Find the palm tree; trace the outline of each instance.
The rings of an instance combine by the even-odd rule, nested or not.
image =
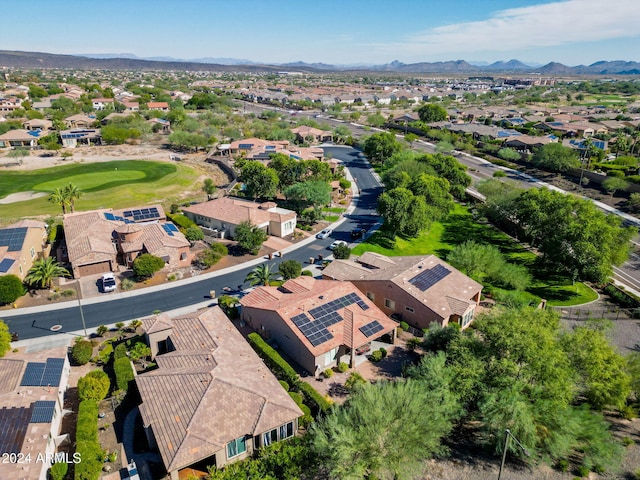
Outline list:
[[[63,214],[67,214],[67,207],[69,204],[69,200],[65,191],[65,189],[61,188],[56,188],[48,197],[49,202],[57,204],[62,207]]]
[[[245,282],[249,282],[251,286],[259,285],[268,286],[270,282],[278,273],[273,269],[274,265],[270,266],[266,264],[264,264],[256,267],[249,273],[245,279]]]
[[[70,183],[64,187],[63,191],[66,196],[72,214],[74,211],[75,201],[81,197],[83,193],[76,185]]]
[[[25,281],[30,284],[39,286],[41,288],[50,288],[53,278],[61,276],[69,276],[70,274],[68,270],[58,264],[52,256],[45,259],[36,260],[25,277]]]

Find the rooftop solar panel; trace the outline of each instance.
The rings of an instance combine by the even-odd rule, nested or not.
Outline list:
[[[108,220],[115,220],[115,216],[111,213],[104,213],[104,217]]]
[[[36,401],[33,408],[31,418],[29,423],[50,423],[53,419],[55,408],[55,401]]]
[[[383,328],[381,324],[376,320],[373,321],[359,328],[360,331],[368,338],[383,330]]]
[[[47,358],[46,363],[32,362],[28,363],[22,378],[21,386],[59,386],[64,365],[64,359],[56,358]]]
[[[4,273],[8,272],[11,267],[15,262],[15,260],[13,259],[5,258],[0,261],[0,273]]]
[[[9,251],[20,251],[24,242],[24,240],[27,231],[27,227],[20,227],[18,228],[9,228],[0,230],[0,246],[7,246]]]
[[[124,211],[123,214],[124,217],[129,217],[133,216],[133,213],[130,211]]]
[[[409,282],[417,288],[424,292],[451,273],[452,272],[442,265],[437,265],[430,269],[425,269],[409,280]]]
[[[41,382],[45,369],[46,365],[45,363],[29,362],[22,377],[21,386],[41,386]]]

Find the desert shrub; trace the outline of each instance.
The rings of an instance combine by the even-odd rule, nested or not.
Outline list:
[[[494,172],[493,175],[494,178],[502,178],[507,176],[505,172],[502,170],[498,170]]]
[[[10,274],[6,275],[0,276],[0,304],[7,304],[12,303],[25,293],[25,288],[20,278],[15,275]]]
[[[581,478],[585,478],[585,477],[589,476],[590,470],[586,466],[582,465],[576,467],[575,472],[576,475]]]
[[[406,341],[406,346],[409,351],[415,351],[417,347],[421,345],[422,341],[421,339],[416,337],[412,337]]]
[[[61,292],[60,291],[61,296],[66,297],[71,297],[75,295],[76,293],[77,292],[73,289],[66,289]]]
[[[109,391],[110,385],[110,381],[107,374],[101,370],[93,370],[78,380],[78,393],[80,401],[89,400],[100,401],[104,399]]]
[[[222,256],[224,256],[228,255],[228,249],[226,245],[218,242],[215,242],[210,245],[210,249],[219,254]]]
[[[103,363],[107,363],[110,359],[113,352],[113,346],[111,342],[112,341],[107,341],[99,352],[98,356],[100,361]]]
[[[71,352],[71,356],[74,362],[78,365],[84,365],[89,362],[91,358],[93,349],[91,342],[82,339],[78,339],[73,346]]]
[[[99,325],[96,329],[96,333],[98,336],[102,336],[108,331],[108,327],[104,325]]]
[[[156,272],[160,270],[166,265],[162,258],[149,254],[142,254],[135,259],[133,263],[133,271],[137,278],[151,278]]]
[[[330,378],[332,377],[334,373],[332,369],[330,368],[323,370],[323,374],[325,378]]]
[[[338,367],[337,367],[339,372],[343,373],[349,370],[349,365],[345,362],[339,362]]]
[[[560,459],[555,463],[554,468],[557,470],[563,472],[567,472],[569,469],[569,463],[567,459]]]
[[[228,250],[226,246],[220,243],[215,242],[211,244],[210,248],[198,253],[198,254],[194,263],[197,266],[201,268],[208,268],[214,265],[224,256],[228,255]]]
[[[383,356],[382,352],[380,350],[376,350],[371,353],[370,357],[369,357],[372,362],[378,362],[382,360]]]
[[[130,279],[126,278],[121,281],[121,282],[120,286],[121,290],[126,291],[130,290],[135,286],[135,282]]]
[[[352,372],[347,379],[344,386],[350,391],[354,390],[357,386],[361,385],[365,385],[369,382],[358,372]]]

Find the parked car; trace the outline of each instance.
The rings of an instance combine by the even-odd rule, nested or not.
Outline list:
[[[331,235],[332,231],[332,230],[327,228],[316,234],[316,238],[320,239],[324,239]]]
[[[366,232],[366,230],[362,228],[358,228],[351,231],[351,238],[355,240],[356,239],[358,239],[363,238]]]
[[[355,353],[356,351],[356,355],[361,355],[366,353],[370,351],[371,349],[371,343],[366,343],[360,347],[356,348]]]
[[[342,245],[347,245],[347,242],[342,240],[337,240],[330,244],[328,248],[329,250],[333,250],[339,246]]]
[[[107,293],[112,292],[116,290],[116,282],[115,277],[113,273],[105,273],[102,277],[102,289],[104,293]]]

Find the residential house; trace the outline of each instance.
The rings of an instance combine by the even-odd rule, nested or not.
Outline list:
[[[48,252],[47,245],[47,240],[48,234],[46,224],[42,222],[33,220],[22,220],[5,228],[0,229],[0,276],[11,274],[18,276],[23,281],[35,260],[41,258]]]
[[[99,145],[102,143],[101,130],[92,128],[74,128],[72,129],[64,130],[60,131],[60,135],[63,147],[70,148],[75,148],[84,145],[84,146]]]
[[[125,111],[130,111],[128,112],[135,111],[139,111],[139,102],[131,101],[121,101],[121,102],[125,107]]]
[[[112,98],[95,98],[91,100],[92,102],[92,106],[94,110],[100,111],[108,109],[113,109],[114,107],[114,99]]]
[[[155,205],[150,207],[119,210],[106,209],[84,212],[77,212],[64,215],[63,220],[65,236],[65,248],[60,253],[61,261],[68,261],[72,267],[73,274],[75,278],[117,270],[118,265],[129,268],[140,254],[148,253],[161,258],[168,264],[174,266],[188,266],[192,258],[189,250],[190,244],[183,235],[173,224],[165,222],[165,216],[161,206]]]
[[[169,111],[169,104],[166,102],[148,102],[146,107],[150,110],[155,111]]]
[[[557,142],[557,136],[549,135],[543,137],[526,135],[519,136],[513,137],[506,139],[503,146],[514,149],[521,152],[530,153],[536,148],[538,148],[549,143]]]
[[[586,139],[580,138],[572,138],[570,139],[565,139],[562,141],[562,145],[569,148],[580,151],[580,152],[584,152],[586,148]],[[608,141],[591,138],[590,142],[593,147],[603,151],[607,151],[609,142]]]
[[[350,282],[335,282],[302,276],[287,281],[280,287],[259,287],[240,299],[242,319],[268,339],[275,341],[280,349],[295,362],[308,371],[316,375],[342,361],[350,362],[354,367],[356,349],[384,336],[388,343],[393,343],[397,324],[388,317]]]
[[[6,113],[12,112],[17,109],[21,108],[23,100],[19,97],[11,96],[0,97],[0,112],[8,112]]]
[[[332,132],[326,131],[319,129],[303,125],[290,130],[296,135],[296,139],[300,142],[318,143],[329,142],[333,142],[333,136]]]
[[[444,327],[450,323],[457,323],[464,329],[471,323],[480,300],[482,286],[434,255],[424,256],[388,257],[372,252],[367,252],[355,260],[335,260],[323,270],[323,278],[351,282],[384,312],[420,330],[427,328],[434,322]]]
[[[148,120],[147,119],[147,123],[151,124],[153,131],[157,131],[163,134],[167,134],[171,133],[171,123],[167,120],[159,118],[152,118]]]
[[[23,128],[27,130],[40,130],[45,131],[53,129],[53,123],[51,120],[43,119],[32,119],[27,121],[23,122]]]
[[[46,480],[58,445],[69,438],[65,435],[59,435],[63,416],[64,396],[67,388],[70,369],[66,346],[51,349],[22,352],[12,352],[0,359],[0,443],[5,461],[0,462],[0,478],[8,480]],[[61,459],[73,462],[73,457],[70,453],[68,459],[63,453]]]
[[[195,470],[205,472],[208,466],[222,467],[230,463],[249,457],[259,448],[293,437],[298,429],[297,419],[304,414],[218,306],[172,319],[165,314],[143,320],[143,329],[158,369],[137,376],[135,380],[142,402],[139,407],[143,425],[150,445],[158,448],[164,465],[171,479],[185,478]]]
[[[96,116],[89,116],[85,114],[76,114],[68,117],[64,120],[68,127],[73,129],[80,128],[89,128],[93,126],[96,122]]]
[[[5,147],[30,147],[28,148],[36,147],[39,138],[42,134],[41,130],[13,129],[15,130],[10,130],[0,136],[0,144]]]
[[[293,234],[296,226],[297,216],[294,211],[280,208],[273,202],[257,203],[232,197],[226,196],[183,208],[183,214],[199,225],[214,231],[221,237],[234,237],[236,227],[241,223],[247,221],[253,225],[265,230],[268,234],[282,238]]]

